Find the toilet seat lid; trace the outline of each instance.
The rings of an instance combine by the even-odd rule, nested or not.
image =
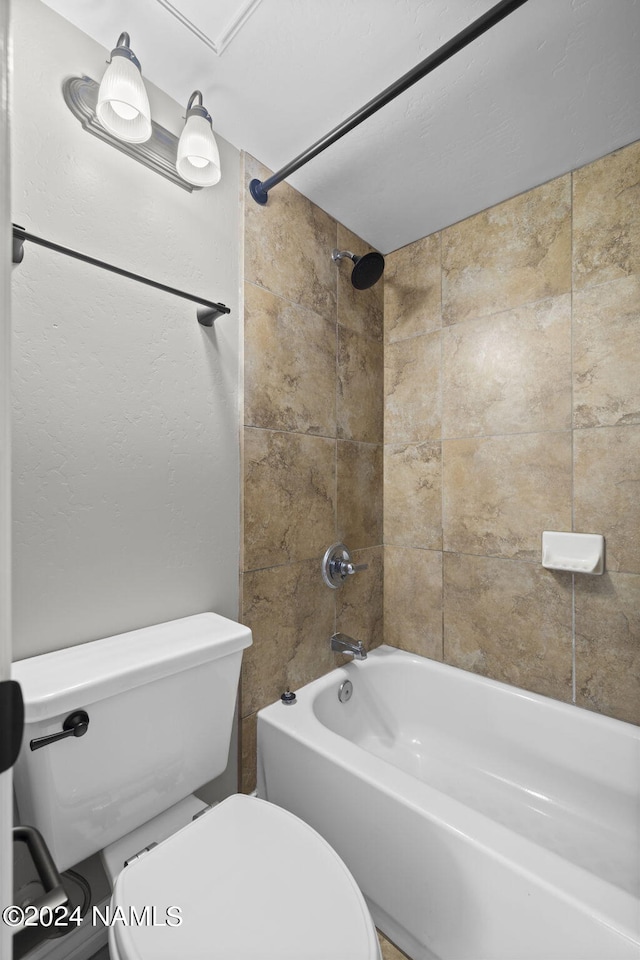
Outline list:
[[[278,806],[244,795],[234,795],[179,831],[118,874],[111,907],[118,906],[126,919],[111,926],[110,935],[120,960],[226,960],[356,960],[375,960],[380,956],[375,929],[363,897],[348,869],[330,845],[307,824]],[[168,907],[180,907],[181,925],[169,925]],[[135,907],[138,918],[145,907],[149,907],[144,924],[138,926],[130,908]]]

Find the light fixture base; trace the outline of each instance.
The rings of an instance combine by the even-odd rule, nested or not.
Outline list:
[[[68,107],[86,131],[114,147],[121,152],[129,156],[188,192],[203,188],[186,182],[177,173],[176,166],[178,138],[163,127],[152,120],[152,136],[144,143],[128,143],[117,138],[102,126],[95,115],[99,88],[99,84],[88,76],[68,78],[63,85],[63,95]]]

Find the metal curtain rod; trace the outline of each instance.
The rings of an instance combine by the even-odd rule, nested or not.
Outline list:
[[[230,308],[223,304],[207,300],[142,276],[37,236],[26,231],[23,227],[13,224],[13,263],[18,264],[22,262],[24,255],[24,242],[29,241],[57,252],[166,292],[173,295],[202,305],[197,309],[197,321],[204,326],[211,327],[218,316],[230,313]]]
[[[255,201],[262,205],[267,203],[269,190],[278,184],[352,130],[410,87],[524,4],[528,0],[501,0],[497,4],[412,69],[405,74],[290,162],[264,181],[253,179],[250,183],[250,192]]]

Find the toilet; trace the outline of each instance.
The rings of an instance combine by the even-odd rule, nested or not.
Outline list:
[[[249,629],[210,612],[49,653],[15,663],[12,676],[21,683],[25,707],[25,736],[13,777],[21,822],[39,828],[60,872],[99,851],[113,890],[108,916],[110,960],[300,960],[381,960],[375,928],[360,890],[342,860],[317,832],[286,810],[256,798],[237,794],[209,807],[192,794],[226,768],[242,653],[252,643]]]

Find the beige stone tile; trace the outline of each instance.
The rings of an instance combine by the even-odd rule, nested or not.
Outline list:
[[[574,294],[573,303],[574,343],[574,425],[580,427],[640,423],[640,274],[635,276],[587,288]]]
[[[569,429],[571,425],[571,295],[567,294],[513,309],[490,317],[454,325],[443,330],[443,437],[457,437]]]
[[[576,639],[576,692],[578,705],[631,723],[640,724],[640,575],[611,573],[600,577],[576,577],[575,593]]]
[[[373,340],[338,325],[337,379],[337,434],[339,438],[380,444],[383,439],[384,387],[383,346],[381,342]]]
[[[353,287],[351,280],[353,264],[350,260],[342,261],[336,266],[337,276],[338,321],[342,326],[375,340],[383,340],[384,282],[383,278],[367,290],[358,290]],[[359,257],[375,249],[338,222],[337,229],[337,246],[339,250],[348,250]]]
[[[336,666],[335,656],[330,649],[330,638],[334,631],[335,619],[335,595],[323,582],[319,559],[247,573],[243,575],[243,621],[253,631],[253,644],[244,652],[242,668],[242,712],[247,717],[278,698],[288,685],[293,691]]]
[[[605,568],[610,571],[640,572],[640,426],[629,426],[574,430],[574,529],[579,532],[599,533],[605,536]]]
[[[367,650],[373,649],[384,642],[383,629],[383,550],[382,545],[365,549],[352,551],[351,555],[354,563],[359,564],[368,563],[368,569],[350,576],[336,594],[336,629],[362,642]]]
[[[444,659],[449,664],[561,700],[570,700],[572,695],[572,586],[570,574],[554,574],[537,565],[509,560],[451,554],[444,554]]]
[[[541,299],[566,293],[571,290],[571,176],[565,175],[471,217],[442,231],[442,275],[443,323],[448,324],[492,314]]]
[[[256,788],[257,770],[257,713],[241,718],[240,738],[241,760],[240,793],[250,794]]]
[[[441,243],[440,234],[436,233],[414,242],[388,255],[385,263],[384,307],[385,341],[390,342],[433,331],[441,327]]]
[[[336,326],[334,320],[276,296],[260,287],[245,282],[245,423],[255,426],[336,437],[335,371],[336,355]]]
[[[442,549],[442,460],[440,443],[428,441],[423,443],[386,445],[384,450],[384,543],[438,550]]]
[[[248,183],[255,177],[262,180],[271,175],[269,170],[246,154],[245,166],[247,190],[245,194],[245,279],[267,289],[277,295],[308,307],[318,313],[335,319],[336,311],[337,272],[331,254],[336,245],[337,229],[336,221],[284,181],[270,194],[268,203],[263,207],[255,203],[248,193]]]
[[[578,170],[573,173],[573,276],[576,289],[616,279],[640,272],[640,140]]]
[[[430,440],[439,440],[441,435],[440,377],[441,373],[441,331],[388,344],[385,349],[385,410],[384,433],[385,443],[393,443]]]
[[[252,428],[244,428],[244,568],[250,570],[322,555],[335,536],[335,441],[323,438],[276,432]]]
[[[337,523],[338,539],[343,541],[351,551],[382,544],[383,500],[383,449],[381,444],[364,444],[338,440],[337,449]]]
[[[382,960],[404,960],[407,956],[384,937],[384,936],[378,929],[378,937],[382,953]]]
[[[442,661],[442,552],[391,546],[384,547],[384,629],[385,643],[421,656]]]
[[[567,433],[528,434],[474,439],[447,440],[443,442],[443,531],[444,549],[448,551],[516,558],[540,563],[542,530],[571,530],[571,433]]]

